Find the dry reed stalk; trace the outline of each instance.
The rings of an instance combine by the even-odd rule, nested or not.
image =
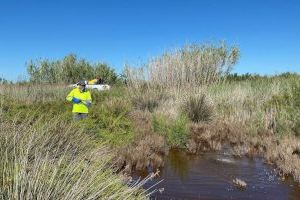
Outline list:
[[[166,52],[161,56],[150,60],[147,64],[137,68],[126,67],[125,71],[128,81],[129,86],[133,88],[139,88],[142,84],[147,84],[152,87],[159,86],[163,88],[184,88],[210,84],[220,82],[222,77],[230,72],[233,66],[237,61],[239,57],[239,52],[238,48],[234,46],[229,49],[226,44],[221,42],[219,45],[205,44],[199,44],[187,45],[180,49]]]
[[[51,102],[55,101],[62,100],[64,99],[68,91],[67,87],[65,85],[36,84],[27,84],[25,85],[0,85],[0,95],[4,98],[25,103],[30,104],[34,102]]]

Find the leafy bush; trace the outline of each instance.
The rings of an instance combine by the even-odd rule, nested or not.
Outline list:
[[[167,140],[167,143],[172,147],[181,147],[181,148],[185,147],[186,142],[187,138],[187,117],[184,115],[180,115],[177,119],[173,120],[168,119],[164,116],[160,115],[154,115],[153,118],[152,124],[154,132],[158,133],[165,136]]]
[[[98,63],[94,64],[90,63],[83,59],[78,60],[75,54],[71,54],[66,56],[61,60],[49,61],[48,59],[35,61],[37,62],[30,61],[27,66],[27,71],[29,75],[31,82],[36,83],[75,83],[81,80],[87,80],[92,79],[97,77],[101,77],[105,83],[109,84],[113,84],[117,82],[118,77],[114,70],[104,63]]]
[[[103,139],[113,145],[120,145],[132,142],[133,136],[132,123],[128,115],[131,108],[131,104],[123,98],[116,97],[103,99],[100,93],[96,96],[99,98],[94,99],[94,104],[92,107],[89,118],[82,123],[82,127],[83,126],[87,129],[89,133]],[[103,95],[107,95],[105,92]]]
[[[186,113],[189,119],[194,122],[208,121],[212,120],[213,116],[213,108],[211,104],[209,103],[208,102],[205,95],[203,94],[196,96],[190,96],[184,103],[182,107],[183,112]]]
[[[239,81],[254,80],[260,79],[263,78],[267,78],[258,74],[252,74],[248,73],[242,74],[232,73],[234,74],[229,74],[224,77],[225,80],[226,78],[226,81],[232,81],[230,82]]]

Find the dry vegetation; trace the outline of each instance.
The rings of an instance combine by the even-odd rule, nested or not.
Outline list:
[[[223,75],[227,75],[231,71],[232,67],[237,61],[239,57],[239,49],[235,46],[229,48],[223,41],[222,43],[216,45],[212,44],[196,44],[188,45],[174,51],[167,51],[161,56],[152,59],[142,67],[134,68],[127,67],[125,70],[126,75],[128,79],[128,83],[132,88],[140,87],[141,80],[149,86],[172,87],[182,88],[193,87],[205,84],[209,84],[222,81],[220,79]]]
[[[238,49],[224,47],[222,44],[218,46],[203,45],[186,47],[174,52],[168,52],[162,56],[152,60],[141,68],[135,68],[127,69],[129,79],[128,84],[131,97],[136,102],[151,102],[151,109],[147,109],[151,112],[152,128],[156,134],[164,135],[169,147],[177,147],[186,148],[193,153],[210,150],[219,150],[223,144],[231,144],[233,153],[238,156],[245,155],[253,156],[258,154],[264,156],[269,163],[275,164],[282,174],[291,174],[299,182],[300,142],[299,136],[300,130],[300,77],[296,74],[286,74],[270,77],[251,76],[242,81],[227,80],[226,74],[238,57]],[[188,117],[188,121],[183,120],[184,116]]]

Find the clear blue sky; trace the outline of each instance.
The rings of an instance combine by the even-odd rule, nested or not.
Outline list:
[[[272,74],[287,71],[300,72],[300,1],[294,0],[182,0],[93,0],[68,0],[31,1],[0,0],[0,75],[15,81],[20,74],[26,74],[26,68],[25,63],[31,59],[43,58],[58,59],[71,52],[90,61],[105,61],[120,72],[125,62],[134,62],[145,61],[149,57],[158,55],[167,49],[180,46],[188,42],[198,42],[226,40],[230,44],[239,44],[241,51],[241,58],[234,71],[240,73],[249,73]]]

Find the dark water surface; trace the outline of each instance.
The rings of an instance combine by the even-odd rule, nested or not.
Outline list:
[[[184,152],[177,150],[172,150],[165,160],[165,167],[161,171],[160,176],[154,180],[149,182],[145,186],[145,190],[156,182],[162,179],[164,180],[153,188],[158,189],[163,192],[157,192],[151,196],[151,199],[263,199],[283,199],[300,200],[300,186],[290,178],[284,181],[279,178],[271,167],[263,163],[261,159],[236,158],[224,152],[214,153],[207,153],[199,155],[190,155]],[[231,181],[237,177],[247,183],[247,187],[243,190],[236,187]],[[141,173],[136,173],[140,176],[145,175]]]

